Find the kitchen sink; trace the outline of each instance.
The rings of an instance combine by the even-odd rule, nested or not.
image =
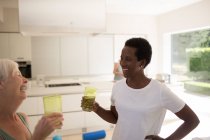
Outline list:
[[[79,83],[55,83],[57,84],[53,83],[55,84],[46,84],[45,87],[59,87],[72,86],[81,86],[81,84]]]

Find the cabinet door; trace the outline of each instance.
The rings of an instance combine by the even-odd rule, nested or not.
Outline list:
[[[62,130],[76,129],[80,129],[84,128],[85,125],[84,112],[75,112],[73,113],[66,113],[62,114],[64,115],[64,120]]]
[[[35,127],[40,119],[41,119],[42,115],[37,115],[39,116],[29,116],[29,128],[31,132],[34,132]]]
[[[62,130],[73,129],[80,129],[80,130],[85,127],[85,120],[84,115],[85,117],[85,112],[83,112],[80,106],[81,105],[81,101],[83,94],[73,94],[69,95],[64,95],[62,96],[62,100],[63,108],[62,109],[64,113],[64,123]]]
[[[63,113],[64,120],[63,122],[63,126],[61,130],[61,131],[64,130],[82,130],[82,127],[83,129],[85,125],[84,112],[74,112],[72,113]],[[36,125],[40,119],[41,119],[42,115],[37,115],[33,116],[29,116],[29,127],[31,131],[32,132],[33,132]]]
[[[0,58],[9,58],[10,56],[10,52],[8,42],[8,34],[6,33],[0,33]]]
[[[32,76],[35,77],[36,75],[43,74],[49,76],[60,76],[60,42],[59,37],[32,37],[32,60],[33,58],[32,65]]]
[[[100,105],[101,106],[104,108],[110,109],[111,103],[111,92],[99,92],[98,94],[97,92],[96,100]]]
[[[85,128],[89,128],[100,127],[105,127],[103,128],[110,126],[110,123],[107,122],[97,115],[96,113],[92,112],[85,112]]]
[[[68,37],[61,37],[61,71],[63,76],[68,75],[87,75],[88,73],[88,68],[87,64],[88,60],[87,51],[87,37],[85,36],[70,36]]]
[[[20,60],[22,61],[23,60],[25,61],[26,60],[30,61],[31,59],[31,38],[28,36],[23,36],[20,34],[16,33],[12,33],[10,34],[9,35],[9,43],[10,53],[10,57],[11,59],[19,61]]]
[[[92,112],[86,112],[85,115],[85,124],[86,128],[102,127],[109,127],[110,125],[111,124],[107,122],[98,116],[96,113]],[[109,109],[111,104],[110,97],[111,99],[111,92],[100,92],[98,93],[97,94],[96,99],[96,103],[97,101],[100,105],[101,106],[104,108]]]
[[[40,106],[39,108],[39,103],[38,103],[40,98],[42,97],[28,97],[30,98],[26,98],[21,105],[18,110],[18,112],[22,112],[27,114],[28,115],[34,115],[42,113],[39,111]]]
[[[81,102],[83,94],[74,94],[72,95],[63,95],[62,97],[62,101],[63,107],[62,105],[63,109],[62,107],[63,112],[69,112],[76,111],[80,111],[82,110],[80,106],[81,106]]]
[[[96,36],[92,36],[88,38],[88,53],[89,55],[88,60],[89,70],[89,74],[111,74],[113,70],[113,36],[111,35],[100,35]]]

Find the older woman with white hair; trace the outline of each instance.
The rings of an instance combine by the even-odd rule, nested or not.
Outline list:
[[[55,130],[55,129],[63,127],[62,126],[63,117],[61,113],[52,113],[51,115],[45,116],[42,117],[37,124],[34,130],[33,135],[30,131],[28,125],[28,117],[26,114],[22,113],[18,113],[16,112],[18,108],[21,104],[23,100],[27,97],[26,91],[27,87],[27,79],[22,76],[18,68],[18,64],[15,62],[11,60],[5,59],[0,59],[0,140],[44,140],[49,135]],[[57,123],[60,122],[62,123]]]

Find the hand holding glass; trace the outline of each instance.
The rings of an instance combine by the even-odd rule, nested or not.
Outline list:
[[[81,106],[83,111],[88,111],[89,112],[93,110],[93,105],[95,100],[96,92],[96,88],[92,87],[86,87],[85,89],[84,96],[82,98],[82,102]]]
[[[62,113],[62,99],[61,95],[54,95],[50,96],[44,96],[43,99],[44,107],[44,111],[45,115],[48,115],[55,112],[58,113]],[[62,140],[61,136],[59,134],[58,130],[55,130],[53,140]],[[59,123],[55,123],[58,125],[62,124],[62,122],[57,122]]]

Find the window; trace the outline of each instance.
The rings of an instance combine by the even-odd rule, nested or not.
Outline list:
[[[206,73],[210,72],[210,61],[209,63],[210,57],[210,29],[204,29],[206,30],[201,30],[189,32],[174,34],[172,34],[171,39],[171,70],[172,74],[175,74],[180,76],[181,77],[185,77],[185,80],[189,78],[195,77],[199,75],[203,75],[202,79],[203,78],[210,78],[205,76],[204,77],[205,73]]]

